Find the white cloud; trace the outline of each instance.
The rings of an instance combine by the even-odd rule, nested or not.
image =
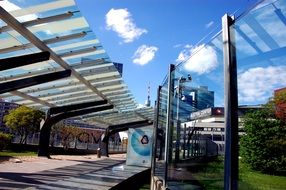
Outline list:
[[[214,21],[210,21],[209,23],[205,25],[206,28],[210,28],[214,23]]]
[[[127,9],[111,9],[106,15],[106,21],[107,29],[115,31],[121,38],[123,38],[125,43],[133,42],[135,39],[139,38],[142,34],[147,33],[147,30],[145,29],[138,28],[134,22],[132,18],[132,16],[128,11]]]
[[[140,65],[144,65],[148,63],[154,59],[155,54],[158,50],[158,48],[154,46],[151,46],[143,45],[139,47],[136,51],[133,56],[134,60],[133,58],[133,63],[139,64]]]
[[[238,89],[239,101],[250,103],[251,102],[260,102],[265,103],[272,94],[274,89],[278,87],[285,86],[286,84],[286,79],[285,81],[286,75],[286,66],[270,66],[265,68],[261,67],[251,68],[246,71],[242,73],[238,74]]]
[[[200,75],[206,73],[208,73],[214,70],[218,65],[219,64],[217,58],[216,52],[212,47],[204,45],[196,46],[194,47],[190,45],[186,45],[184,50],[180,52],[180,53],[176,61],[179,62],[183,62],[185,61],[184,65],[185,69],[189,71],[194,72]]]
[[[182,44],[177,44],[172,47],[174,48],[178,48],[182,46]]]

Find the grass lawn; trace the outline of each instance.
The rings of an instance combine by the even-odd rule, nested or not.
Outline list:
[[[239,189],[244,190],[242,189],[253,190],[285,190],[286,188],[286,176],[278,176],[263,174],[258,172],[252,171],[244,165],[245,164],[240,163],[240,171],[239,175],[240,179],[239,185]]]
[[[4,151],[0,151],[0,157],[9,157],[24,156],[37,156],[37,152],[27,151],[18,151],[20,152],[16,151],[18,152],[14,151],[6,150]]]
[[[286,190],[286,176],[278,176],[263,174],[262,173],[250,170],[244,163],[240,163],[239,168],[239,189],[242,190]],[[199,182],[201,184],[208,190],[219,190],[223,189],[223,159],[219,158],[218,160],[208,163],[205,168],[199,170],[199,172],[194,174],[194,175]]]

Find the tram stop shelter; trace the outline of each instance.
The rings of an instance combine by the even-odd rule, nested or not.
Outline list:
[[[103,141],[108,142],[109,136],[113,133],[128,129],[128,128],[149,125],[153,122],[154,111],[152,107],[139,108],[132,94],[122,79],[122,64],[113,63],[96,36],[91,30],[86,20],[81,14],[74,0],[60,0],[54,1],[46,0],[31,3],[30,1],[19,1],[16,5],[6,0],[0,8],[0,97],[6,101],[28,106],[46,112],[46,118],[41,129],[39,148],[39,156],[49,156],[49,138],[52,125],[61,120],[72,117],[95,126],[105,129]]]

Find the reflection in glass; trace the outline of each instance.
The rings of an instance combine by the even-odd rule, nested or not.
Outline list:
[[[277,108],[281,108],[280,105],[273,103],[277,97],[277,92],[284,92],[286,85],[286,59],[285,55],[286,49],[286,16],[286,3],[282,0],[276,1],[265,1],[260,5],[252,10],[235,22],[233,29],[235,32],[235,40],[237,52],[238,80],[238,94],[239,110],[245,109],[249,111],[241,117],[239,134],[241,138],[240,145],[239,189],[255,189],[259,186],[269,189],[285,189],[285,173],[280,172],[286,168],[285,163],[281,165],[281,151],[285,155],[285,146],[279,142],[285,141],[286,137],[285,126],[276,127],[277,123],[281,122],[281,118],[277,117],[274,111],[264,106],[266,105]],[[255,180],[259,178],[259,183]],[[279,168],[275,169],[274,165]],[[255,124],[259,121],[259,125]]]

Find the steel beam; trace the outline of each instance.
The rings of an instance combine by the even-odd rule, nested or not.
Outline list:
[[[37,53],[24,55],[18,56],[2,59],[0,59],[0,71],[11,69],[18,67],[19,67],[36,63],[44,61],[49,60],[50,54],[48,51],[44,51],[46,52],[41,52]]]
[[[67,19],[71,17],[72,17],[74,12],[68,12],[63,14],[57,15],[55,15],[47,17],[42,18],[38,18],[34,20],[24,22],[21,24],[25,27],[28,27],[41,24],[57,21]],[[6,32],[12,30],[12,28],[8,25],[6,26],[4,26],[0,28],[0,33]]]
[[[84,66],[85,67],[89,67],[97,65],[106,64],[104,63],[109,63],[109,62],[105,60],[108,58],[98,58],[100,59],[92,60],[83,60],[80,62],[72,64],[72,66],[74,69],[78,69]]]
[[[46,101],[53,102],[57,102],[62,100],[67,101],[70,99],[76,98],[78,97],[82,98],[80,97],[92,96],[90,95],[97,96],[97,95],[92,92],[79,92],[75,94],[67,94],[63,96],[59,97],[47,98],[47,99],[45,98]]]
[[[108,100],[100,100],[102,101],[97,101],[87,102],[79,104],[68,105],[66,106],[62,106],[50,108],[50,114],[57,114],[59,113],[72,111],[81,109],[91,107],[97,106],[109,103],[106,101]]]
[[[19,91],[11,91],[10,93],[13,95],[21,97],[25,99],[30,100],[37,103],[50,107],[54,107],[55,105],[48,102],[34,97],[26,94]]]
[[[68,88],[67,90],[65,89],[57,89],[60,91],[51,93],[47,92],[42,92],[42,93],[37,95],[38,98],[44,98],[49,100],[50,98],[55,96],[60,97],[65,96],[69,94],[77,94],[83,91],[88,90],[85,86],[70,86],[73,88]]]
[[[83,31],[83,32],[72,34],[67,35],[63,36],[59,36],[45,40],[42,41],[46,44],[51,44],[60,42],[74,39],[78,38],[82,38],[82,37],[86,36],[87,32]],[[0,53],[7,53],[13,51],[23,50],[34,47],[35,46],[31,43],[27,43],[27,44],[20,45],[6,48],[2,49],[0,49]]]
[[[84,70],[79,71],[80,74],[84,76],[87,76],[97,74],[101,74],[113,72],[117,72],[117,70],[113,65],[111,66],[96,68],[92,69]]]
[[[71,75],[71,71],[69,70],[63,70],[65,71],[60,71],[58,72],[41,75],[23,79],[15,80],[17,81],[12,81],[0,84],[0,94],[16,90],[23,88],[29,87],[35,85],[41,84],[44,83],[49,82],[67,77],[68,77]]]
[[[101,98],[96,95],[97,94],[92,93],[92,95],[79,96],[79,97],[68,98],[58,101],[60,100],[56,101],[54,101],[52,102],[58,105],[58,106],[62,106],[67,105],[80,103],[90,101],[97,101],[102,100]]]
[[[58,55],[59,56],[62,58],[67,58],[71,56],[80,55],[80,54],[93,52],[97,50],[97,47],[95,46],[91,46],[93,47],[90,47],[82,49],[71,51],[66,52]]]
[[[29,89],[22,92],[26,93],[30,93],[44,91],[56,88],[63,88],[69,86],[77,86],[81,84],[80,82],[73,82],[75,81],[63,84],[57,84],[50,86],[42,87],[38,87],[34,90],[35,89]],[[111,77],[105,77],[104,79],[100,80],[100,82],[104,82],[106,80],[114,79]],[[96,79],[92,79],[94,80],[90,80],[90,82],[97,81],[95,82],[99,81]],[[108,95],[108,93],[105,93],[105,95]],[[117,92],[116,94],[118,94]]]
[[[84,109],[76,110],[72,110],[73,106],[72,104],[67,110],[71,110],[66,112],[61,112],[58,114],[54,115],[50,114],[50,110],[48,110],[46,119],[40,131],[40,138],[39,145],[38,156],[42,156],[50,158],[49,146],[51,129],[52,125],[53,125],[58,122],[65,119],[95,112],[97,112],[113,108],[113,105],[108,105]],[[52,108],[54,109],[54,113],[57,113],[58,108]]]
[[[43,51],[49,51],[51,55],[50,56],[51,58],[65,69],[67,70],[71,70],[72,75],[84,84],[90,89],[97,94],[103,99],[107,99],[105,95],[96,88],[90,84],[87,80],[78,73],[65,61],[43,42],[38,38],[30,31],[26,28],[2,7],[0,7],[0,18],[8,25],[32,43],[38,48]]]
[[[116,92],[120,90],[126,90],[126,87],[124,86],[120,87],[118,87],[110,89],[106,89],[101,91],[103,93],[111,93]]]
[[[38,75],[45,74],[49,72],[53,72],[62,71],[63,69],[59,67],[57,68],[48,68],[41,70],[36,70],[32,72],[26,71],[26,73],[23,73],[12,75],[0,77],[0,81],[8,81],[15,80],[27,77],[27,78],[30,77],[36,76]]]

